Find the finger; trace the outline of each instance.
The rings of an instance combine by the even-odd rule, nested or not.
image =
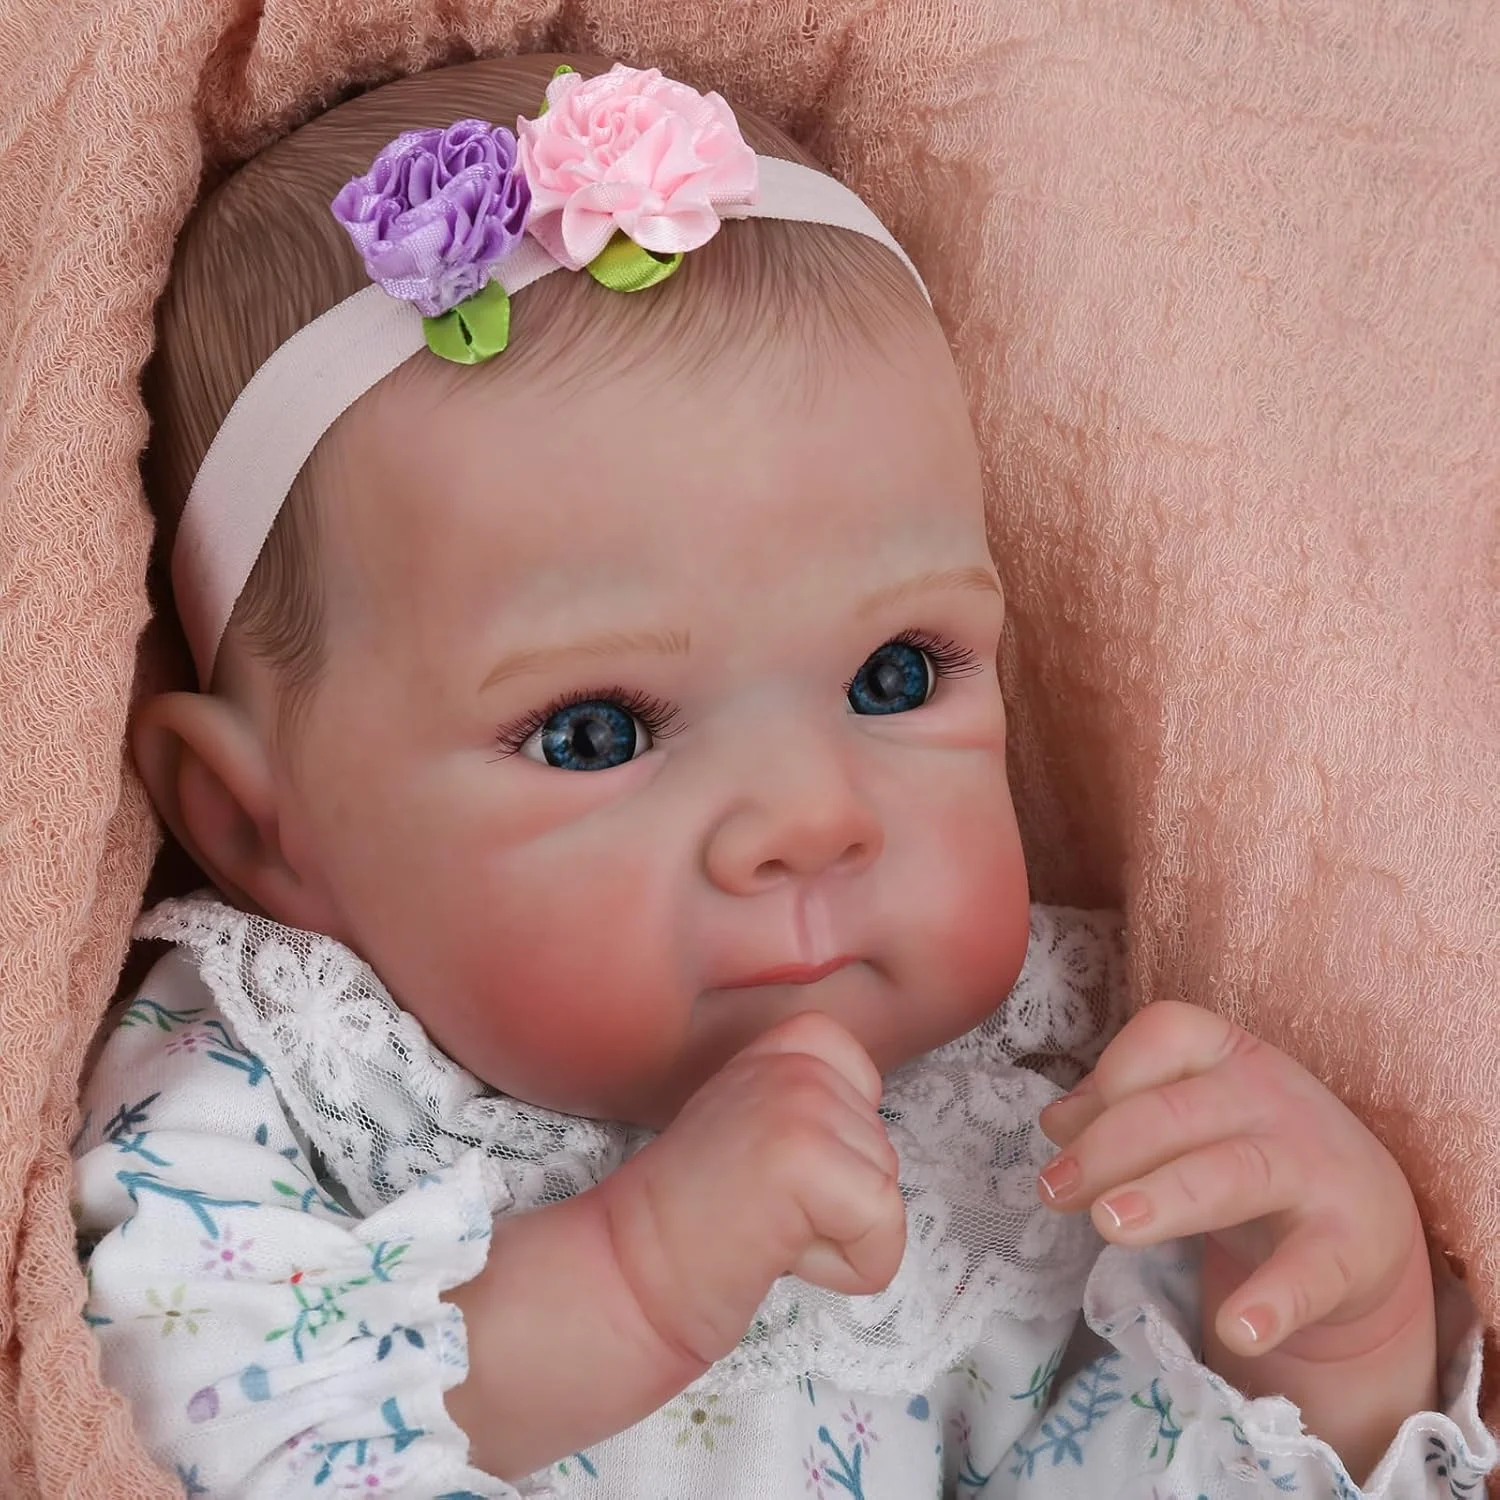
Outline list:
[[[1215,1322],[1215,1334],[1229,1351],[1250,1357],[1268,1353],[1293,1334],[1328,1317],[1347,1300],[1355,1284],[1355,1271],[1343,1250],[1344,1238],[1326,1227],[1310,1227],[1291,1234],[1262,1265],[1222,1304]]]
[[[866,1155],[847,1150],[798,1152],[792,1162],[791,1199],[801,1217],[787,1246],[793,1272],[828,1288],[852,1294],[881,1290],[895,1273],[904,1248],[906,1229],[905,1205],[897,1182],[897,1156],[882,1132],[879,1142],[884,1154],[875,1164]]]
[[[884,1289],[896,1274],[905,1248],[906,1224],[904,1207],[897,1193],[857,1236],[847,1239],[820,1237],[810,1242],[798,1255],[790,1269],[791,1273],[808,1282],[847,1295],[867,1295]]]
[[[1140,1178],[1193,1151],[1240,1136],[1255,1136],[1267,1128],[1267,1093],[1246,1070],[1219,1069],[1209,1074],[1192,1076],[1124,1097],[1088,1122],[1066,1144],[1066,1151],[1043,1168],[1040,1182],[1045,1199],[1063,1210],[1080,1207],[1119,1185]]]
[[[878,1105],[883,1089],[880,1073],[864,1048],[844,1027],[825,1014],[813,1011],[798,1014],[763,1033],[739,1054],[739,1058],[748,1059],[782,1053],[803,1053],[819,1059],[848,1083],[868,1106]]]
[[[1137,1012],[1110,1042],[1092,1073],[1093,1086],[1107,1106],[1128,1096],[1213,1070],[1237,1052],[1258,1046],[1256,1040],[1232,1022],[1200,1007],[1169,1000],[1150,1003]]]
[[[1068,1094],[1044,1108],[1041,1118],[1043,1132],[1054,1144],[1064,1148],[1074,1144],[1110,1107],[1135,1094],[1208,1072],[1243,1047],[1255,1045],[1254,1039],[1233,1024],[1201,1008],[1163,1000],[1147,1006],[1130,1019],[1105,1050],[1093,1072]],[[1055,1206],[1064,1206],[1051,1193],[1043,1195]]]
[[[899,1163],[885,1124],[872,1103],[848,1079],[819,1058],[803,1052],[788,1052],[747,1059],[741,1066],[765,1072],[755,1083],[765,1093],[765,1119],[783,1125],[799,1119],[817,1134],[829,1131],[844,1145],[894,1180]]]
[[[1054,1100],[1042,1109],[1039,1119],[1040,1126],[1047,1139],[1060,1148],[1065,1148],[1073,1142],[1089,1124],[1099,1117],[1107,1107],[1093,1083],[1093,1075],[1088,1075],[1076,1085],[1072,1091]]]
[[[1192,1150],[1139,1179],[1116,1186],[1092,1205],[1091,1217],[1103,1236],[1115,1243],[1138,1245],[1232,1228],[1297,1205],[1305,1195],[1305,1173],[1298,1153],[1279,1138],[1241,1135]]]
[[[816,1161],[807,1162],[788,1179],[788,1185],[806,1220],[805,1239],[826,1238],[840,1244],[851,1244],[858,1240],[884,1216],[905,1216],[892,1151],[886,1163],[873,1163],[862,1154],[843,1149],[822,1152]]]
[[[865,1095],[820,1057],[800,1050],[745,1050],[699,1087],[682,1108],[666,1134],[677,1139],[689,1134],[701,1139],[726,1130],[742,1150],[752,1151],[767,1131],[749,1132],[747,1122],[758,1120],[775,1136],[797,1127],[807,1150],[820,1149],[819,1142],[830,1135],[884,1173],[894,1175],[898,1164],[884,1122]]]
[[[897,1181],[900,1166],[899,1157],[882,1120],[865,1106],[864,1101],[855,1096],[858,1103],[835,1111],[832,1118],[832,1128],[842,1145],[866,1162],[892,1183]]]

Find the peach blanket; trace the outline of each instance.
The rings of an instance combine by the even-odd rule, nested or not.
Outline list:
[[[204,173],[221,171],[352,87],[447,60],[510,49],[588,50],[661,65],[785,122],[871,199],[925,270],[958,350],[987,456],[993,540],[1013,609],[1004,662],[1014,713],[1013,765],[1039,896],[1128,905],[1140,995],[1181,997],[1230,1012],[1307,1061],[1374,1123],[1408,1167],[1438,1239],[1463,1261],[1492,1325],[1500,1321],[1500,306],[1500,7],[1466,0],[1244,0],[756,0],[0,0],[0,1282],[0,1491],[103,1499],[171,1494],[95,1374],[68,1214],[68,1144],[81,1059],[116,977],[155,843],[147,807],[121,756],[149,537],[135,469],[146,426],[135,388],[173,238]]]

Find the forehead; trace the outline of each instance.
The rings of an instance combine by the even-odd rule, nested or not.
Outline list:
[[[748,360],[715,359],[686,378],[637,361],[619,378],[590,368],[531,369],[524,380],[470,371],[479,378],[426,380],[418,369],[377,389],[344,419],[327,473],[328,562],[332,602],[436,613],[482,597],[572,608],[589,578],[650,600],[713,586],[720,601],[749,592],[761,597],[800,577],[834,589],[843,573],[863,588],[872,573],[972,560],[984,543],[978,463],[958,380],[937,326],[912,324],[882,342],[812,351],[790,338],[777,340]]]

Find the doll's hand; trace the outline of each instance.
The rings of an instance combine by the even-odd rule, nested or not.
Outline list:
[[[738,1054],[693,1096],[662,1135],[606,1181],[612,1238],[622,1272],[647,1318],[664,1342],[706,1364],[728,1353],[740,1339],[773,1281],[785,1272],[842,1293],[871,1293],[887,1285],[899,1265],[905,1242],[905,1213],[897,1182],[897,1158],[876,1109],[882,1088],[878,1072],[859,1044],[839,1024],[818,1013],[804,1013],[778,1026]]]
[[[773,1280],[789,1271],[831,1288],[853,1292],[877,1291],[895,1274],[905,1245],[905,1211],[897,1185],[897,1160],[876,1110],[882,1083],[867,1054],[846,1031],[824,1015],[804,1014],[774,1028],[730,1061],[692,1097],[665,1131],[592,1189],[532,1211],[502,1215],[495,1223],[484,1270],[444,1296],[463,1313],[469,1352],[469,1374],[445,1398],[449,1413],[471,1440],[471,1462],[499,1476],[521,1477],[632,1426],[674,1397],[739,1342]]]
[[[1335,1445],[1353,1471],[1376,1458],[1401,1418],[1435,1400],[1435,1342],[1432,1281],[1423,1230],[1409,1185],[1398,1165],[1377,1139],[1330,1091],[1286,1054],[1196,1006],[1160,1002],[1146,1006],[1120,1031],[1083,1085],[1042,1112],[1042,1129],[1062,1150],[1041,1173],[1042,1199],[1058,1210],[1087,1209],[1104,1238],[1123,1245],[1144,1245],[1182,1236],[1205,1234],[1203,1323],[1206,1362],[1250,1394],[1284,1393],[1300,1403],[1307,1426]]]
[[[1426,1251],[1416,1207],[1404,1175],[1384,1147],[1335,1096],[1287,1055],[1199,1007],[1165,1002],[1146,1006],[1120,1031],[1082,1086],[1043,1111],[1042,1128],[1064,1150],[1041,1174],[1043,1199],[1059,1210],[1087,1207],[1102,1236],[1119,1244],[1139,1245],[1204,1233],[1250,1274],[1220,1308],[1216,1331],[1226,1346],[1248,1355],[1265,1353],[1302,1328],[1355,1324],[1388,1307],[1416,1257],[1426,1266]]]

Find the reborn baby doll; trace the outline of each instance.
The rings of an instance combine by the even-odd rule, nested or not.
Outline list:
[[[261,155],[203,205],[182,239],[152,378],[152,480],[199,687],[143,703],[133,745],[159,811],[220,892],[158,908],[140,932],[174,943],[122,1015],[87,1086],[76,1188],[105,1377],[129,1397],[143,1438],[194,1495],[760,1496],[1472,1494],[1496,1453],[1477,1416],[1479,1346],[1460,1293],[1435,1284],[1410,1188],[1376,1138],[1292,1060],[1205,1011],[1159,1003],[1126,1020],[1117,925],[1105,915],[1031,907],[1007,781],[996,651],[1004,614],[961,388],[916,271],[866,207],[777,133],[654,71],[579,72],[524,58],[420,75],[338,107]],[[1082,1310],[1096,1343],[1065,1361]]]

